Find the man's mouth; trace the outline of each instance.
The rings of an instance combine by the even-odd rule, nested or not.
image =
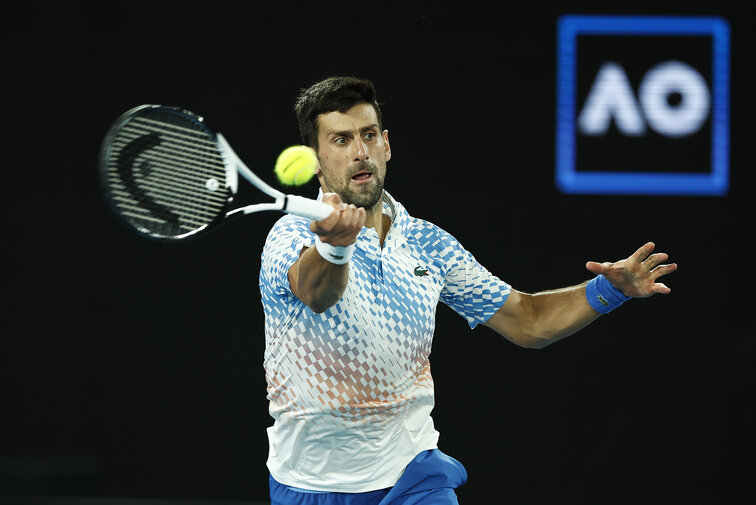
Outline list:
[[[372,177],[372,173],[370,172],[365,171],[361,171],[353,175],[351,179],[356,182],[364,182],[369,181]]]

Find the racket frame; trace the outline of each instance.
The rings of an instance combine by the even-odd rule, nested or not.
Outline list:
[[[209,127],[201,116],[180,107],[146,104],[132,108],[121,115],[112,125],[105,136],[100,152],[100,167],[103,190],[112,210],[130,229],[135,231],[140,235],[153,240],[174,242],[194,238],[199,234],[217,226],[228,219],[263,211],[278,211],[290,213],[314,220],[319,220],[329,216],[334,209],[325,203],[297,195],[287,194],[274,188],[254,173],[239,157],[222,134]],[[209,223],[183,234],[171,236],[158,235],[137,226],[123,216],[114,202],[108,182],[108,164],[114,140],[123,127],[140,111],[147,108],[169,110],[175,113],[182,114],[203,125],[209,135],[215,138],[216,145],[224,163],[226,178],[225,184],[230,192],[225,205],[227,210],[238,191],[238,175],[240,175],[252,185],[273,199],[273,202],[251,204],[229,210],[219,212],[217,217]]]

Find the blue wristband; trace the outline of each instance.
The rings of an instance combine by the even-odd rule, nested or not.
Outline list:
[[[601,314],[605,314],[618,307],[631,298],[625,295],[611,284],[603,275],[599,275],[587,283],[586,288],[586,294],[587,300],[591,307]]]

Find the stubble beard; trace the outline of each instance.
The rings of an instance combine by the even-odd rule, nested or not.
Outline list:
[[[330,190],[338,194],[341,198],[342,202],[364,208],[369,211],[381,200],[383,194],[384,178],[384,174],[381,174],[377,166],[371,162],[367,161],[363,161],[355,172],[364,171],[370,171],[372,175],[369,187],[362,191],[357,192],[350,189],[351,176],[335,183],[325,176],[325,181]]]

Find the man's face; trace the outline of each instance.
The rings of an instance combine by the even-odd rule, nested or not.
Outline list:
[[[343,202],[370,210],[381,201],[387,162],[391,156],[387,130],[380,131],[375,110],[369,103],[359,103],[344,113],[336,111],[320,115],[318,119],[318,156],[320,164],[318,177],[324,192],[333,192],[339,194]]]

